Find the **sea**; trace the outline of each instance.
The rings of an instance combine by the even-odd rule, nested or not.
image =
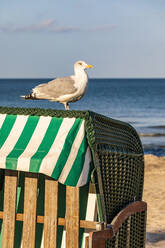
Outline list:
[[[70,110],[90,110],[118,120],[130,123],[137,131],[141,139],[145,154],[152,154],[158,156],[165,156],[165,79],[104,79],[101,78],[97,79],[89,79],[88,85],[88,89],[84,97],[80,101],[70,104]],[[29,94],[36,85],[50,81],[51,79],[36,79],[0,79],[0,106],[35,108],[37,107],[55,109],[65,109],[62,104],[45,100],[31,101],[33,100],[24,100],[19,96]]]

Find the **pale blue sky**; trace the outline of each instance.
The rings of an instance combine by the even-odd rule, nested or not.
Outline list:
[[[6,78],[23,77],[27,78],[40,77],[52,77],[69,75],[73,73],[73,63],[77,60],[81,59],[89,63],[94,65],[94,69],[89,72],[89,77],[108,77],[112,78],[117,77],[165,77],[165,0],[159,0],[87,0],[80,1],[78,0],[62,0],[58,1],[54,0],[23,0],[1,0],[0,5],[0,78]]]

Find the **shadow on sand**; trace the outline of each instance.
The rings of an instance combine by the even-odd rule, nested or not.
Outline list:
[[[156,233],[152,232],[147,232],[147,234],[146,241],[150,243],[156,243],[161,241],[165,241],[165,232],[163,231],[159,231],[161,232],[154,232]]]

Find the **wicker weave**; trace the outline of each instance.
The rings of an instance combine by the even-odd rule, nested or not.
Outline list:
[[[135,130],[129,124],[111,119],[101,115],[88,111],[63,111],[39,109],[9,108],[0,107],[0,113],[15,114],[48,116],[63,117],[71,117],[82,118],[86,120],[86,131],[87,137],[92,153],[94,164],[94,170],[92,174],[92,179],[95,183],[98,194],[99,210],[99,220],[110,223],[117,213],[128,204],[136,200],[141,200],[142,198],[144,174],[144,157],[141,142]],[[131,248],[135,247],[139,248],[144,247],[145,237],[145,229],[146,219],[145,214],[137,214],[131,218],[131,221],[126,221],[121,228],[118,237],[118,242],[115,237],[114,239],[107,243],[107,247],[120,247],[125,248],[128,241],[128,229],[131,228],[130,243]]]

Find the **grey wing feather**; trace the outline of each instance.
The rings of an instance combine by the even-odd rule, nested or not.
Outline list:
[[[77,89],[76,88],[74,85],[75,82],[74,81],[71,77],[65,77],[61,78],[58,78],[51,81],[45,84],[41,84],[37,86],[33,89],[33,92],[36,93],[37,96],[45,97],[54,99],[57,98],[62,95],[71,94],[75,93]]]

